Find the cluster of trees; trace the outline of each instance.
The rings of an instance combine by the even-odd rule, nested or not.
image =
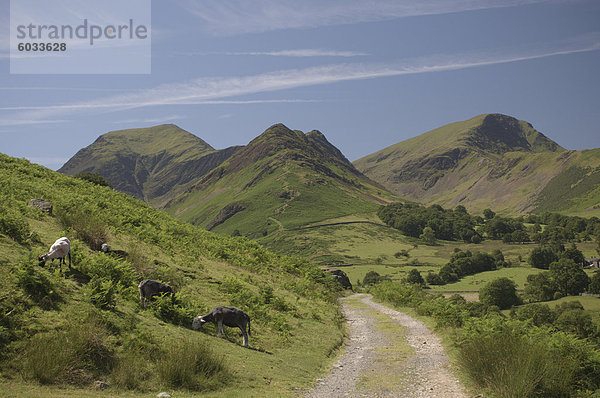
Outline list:
[[[586,291],[596,294],[600,294],[600,273],[595,273],[591,279],[583,270],[580,265],[567,258],[560,258],[550,264],[549,271],[542,272],[538,274],[532,274],[527,277],[527,284],[525,288],[525,295],[534,301],[547,301],[566,296],[577,295]]]
[[[527,261],[533,267],[543,269],[549,269],[551,263],[555,262],[561,259],[565,259],[570,260],[576,264],[583,265],[585,258],[584,254],[578,249],[574,243],[567,248],[565,248],[563,244],[557,242],[557,244],[542,246],[535,248],[531,251]]]
[[[572,241],[587,241],[600,238],[600,219],[597,217],[592,217],[588,219],[575,216],[567,216],[555,213],[544,212],[538,215],[532,214],[525,217],[524,221],[533,225],[532,241],[540,243],[547,243],[555,241],[571,242]],[[541,225],[546,225],[542,232]]]
[[[383,207],[378,210],[378,215],[383,222],[409,236],[422,239],[425,243],[434,244],[437,239],[455,241],[462,240],[469,243],[480,243],[484,238],[501,240],[506,243],[518,243],[535,242],[543,245],[560,244],[566,242],[585,241],[596,240],[600,254],[600,219],[596,217],[586,218],[562,215],[553,213],[532,214],[524,217],[503,217],[498,215],[490,209],[484,209],[483,217],[470,215],[464,206],[460,205],[453,210],[444,209],[438,205],[434,205],[427,207],[413,203],[394,203]]]
[[[461,249],[455,248],[452,256],[449,262],[441,268],[437,274],[430,271],[425,278],[426,282],[430,285],[441,285],[454,282],[465,276],[482,272],[494,270],[500,267],[504,267],[508,265],[501,250],[495,250],[491,253],[480,252],[462,251]]]
[[[399,230],[405,235],[417,238],[421,237],[424,240],[429,243],[435,243],[435,239],[455,241],[462,240],[466,242],[480,243],[481,237],[475,230],[476,220],[469,214],[464,206],[458,206],[453,210],[447,210],[438,205],[434,205],[427,207],[413,203],[394,203],[389,205],[380,207],[378,211],[378,215],[383,222],[392,227]]]

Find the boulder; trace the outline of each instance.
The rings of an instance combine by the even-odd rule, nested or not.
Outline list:
[[[346,273],[340,270],[335,269],[337,270],[328,270],[334,277],[342,286],[343,288],[352,290],[353,287]]]
[[[32,199],[28,202],[28,206],[31,207],[36,208],[43,212],[48,213],[49,215],[53,215],[52,214],[53,207],[51,203],[46,201],[42,199]]]

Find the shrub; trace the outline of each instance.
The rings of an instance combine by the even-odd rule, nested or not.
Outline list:
[[[369,288],[370,293],[379,300],[388,302],[396,306],[406,306],[415,307],[421,303],[424,299],[426,294],[422,290],[420,287],[414,285],[410,285],[392,282],[393,281],[384,281],[375,285],[374,285]]]
[[[72,229],[76,234],[77,238],[84,242],[93,250],[100,250],[102,244],[108,240],[108,229],[106,225],[97,215],[90,211],[86,210],[74,209],[70,210],[58,209],[57,214],[59,221],[65,229]]]
[[[215,389],[225,380],[230,380],[231,376],[220,356],[215,355],[211,350],[202,343],[196,340],[185,339],[178,341],[171,344],[165,351],[156,365],[158,375],[162,382],[174,388],[183,388],[198,391],[205,391]]]
[[[374,285],[381,282],[385,280],[389,280],[389,278],[381,275],[375,271],[368,271],[363,279],[363,286],[367,286]]]
[[[596,337],[598,333],[596,326],[593,322],[590,314],[582,309],[572,309],[561,312],[556,319],[555,326],[562,331],[568,332],[580,338]]]
[[[46,333],[39,333],[31,338],[20,358],[21,370],[24,378],[35,380],[43,384],[50,384],[65,383],[82,385],[91,383],[96,376],[107,373],[112,367],[114,358],[114,352],[108,341],[108,335],[104,327],[95,320],[91,319],[86,322],[74,322],[65,330],[58,330]]]
[[[89,281],[88,287],[90,290],[90,301],[97,307],[101,309],[114,309],[117,301],[117,286],[110,280],[104,280],[95,276]]]
[[[79,267],[81,271],[89,276],[93,279],[96,278],[101,281],[112,281],[119,289],[123,289],[136,285],[137,277],[131,266],[127,263],[104,253],[96,253],[88,257]]]
[[[78,178],[92,183],[96,185],[102,186],[111,187],[110,183],[99,173],[97,172],[81,172],[74,177]]]
[[[119,356],[111,373],[111,381],[116,385],[123,388],[132,390],[135,389],[139,389],[142,387],[142,383],[149,379],[152,375],[148,361],[143,358],[139,353],[131,351],[127,351]]]
[[[409,258],[410,256],[409,252],[407,250],[403,249],[398,252],[395,253],[394,256],[396,258],[404,257]]]
[[[410,270],[406,279],[407,282],[411,284],[415,284],[421,286],[425,286],[425,281],[418,270],[414,268]]]
[[[567,377],[565,369],[560,366],[559,360],[549,352],[543,344],[537,343],[527,337],[505,330],[497,333],[471,336],[468,342],[462,345],[459,352],[459,365],[478,385],[491,391],[497,397],[520,397],[525,398],[539,395],[544,396],[568,396],[568,385],[558,383]],[[544,389],[551,389],[554,394],[543,394]]]
[[[436,297],[438,298],[424,300],[417,308],[417,313],[421,315],[431,316],[435,319],[438,327],[458,327],[462,326],[465,315],[458,305],[455,305],[442,297]]]
[[[432,285],[443,285],[444,283],[443,279],[439,276],[441,275],[435,273],[431,271],[429,271],[425,279],[427,284]]]
[[[520,303],[520,300],[516,293],[516,286],[515,282],[508,278],[504,277],[502,278],[498,278],[490,282],[480,289],[479,296],[480,301],[486,305],[491,306],[497,306],[501,309],[507,309]]]
[[[25,243],[31,235],[29,224],[17,210],[0,207],[0,233],[4,234],[21,244]]]
[[[165,321],[180,326],[190,327],[194,316],[193,312],[176,301],[172,300],[170,295],[164,295],[159,297],[155,296],[150,304],[150,305],[156,316]]]
[[[17,284],[35,303],[46,309],[55,308],[57,302],[61,300],[61,296],[57,293],[55,284],[36,266],[35,266],[30,263],[26,263],[16,268],[15,271],[17,278]]]
[[[511,313],[511,317],[518,320],[525,321],[530,320],[534,326],[552,325],[556,317],[555,313],[553,312],[547,304],[530,304],[514,309]]]

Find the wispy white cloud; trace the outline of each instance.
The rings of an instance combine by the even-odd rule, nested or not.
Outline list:
[[[44,124],[55,124],[69,122],[69,120],[47,119],[31,119],[29,120],[25,118],[18,118],[16,119],[0,119],[0,125],[5,126],[33,125]]]
[[[126,91],[130,91],[130,89],[122,88],[113,88],[91,87],[60,87],[56,86],[40,87],[41,86],[33,87],[21,86],[19,87],[0,87],[0,91],[38,91],[74,91],[91,92],[96,91],[103,92]]]
[[[415,16],[444,14],[493,8],[520,6],[558,0],[391,0],[332,0],[328,1],[316,0],[227,0],[182,0],[182,4],[185,9],[199,18],[210,32],[220,35],[241,34],[293,28],[305,28],[376,21]]]
[[[295,49],[291,50],[265,51],[224,52],[214,52],[210,53],[202,52],[197,52],[177,53],[177,55],[195,56],[199,55],[203,56],[210,55],[247,56],[263,56],[286,57],[356,57],[369,55],[368,53],[351,51],[330,50],[320,49]]]
[[[270,92],[308,86],[328,84],[347,81],[446,71],[531,60],[553,56],[595,51],[600,49],[600,32],[562,42],[544,45],[537,48],[524,48],[517,51],[506,51],[498,53],[449,55],[439,55],[409,59],[387,64],[345,63],[279,71],[247,76],[215,78],[202,78],[184,82],[167,84],[125,95],[117,95],[86,102],[44,107],[26,106],[0,108],[4,111],[11,111],[13,120],[16,115],[26,121],[32,121],[54,119],[60,115],[78,112],[106,112],[165,105],[212,104],[242,104],[276,102],[298,102],[299,100],[227,100],[232,97]],[[0,125],[7,124],[0,118]]]
[[[18,106],[0,107],[0,111],[64,111],[66,112],[93,109],[122,107],[135,108],[147,106],[141,103],[137,105],[132,102],[126,103],[110,102],[107,98],[106,102],[83,103],[59,105],[37,106]],[[165,97],[165,102],[159,103],[154,103],[154,105],[239,105],[258,104],[281,103],[306,103],[321,102],[321,100],[309,99],[272,99],[250,100],[196,100],[192,99],[184,100],[179,100],[174,102]]]
[[[185,119],[186,117],[182,115],[168,115],[170,116],[159,117],[147,118],[133,119],[121,120],[113,121],[114,124],[124,124],[147,123],[163,123],[171,121]]]

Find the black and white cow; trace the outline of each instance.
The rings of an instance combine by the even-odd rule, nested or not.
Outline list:
[[[192,323],[192,329],[199,330],[206,322],[216,322],[218,326],[218,337],[222,337],[223,325],[231,327],[237,327],[241,330],[243,337],[243,343],[245,347],[248,347],[248,336],[251,336],[250,319],[249,315],[240,309],[233,307],[217,306],[208,314],[203,316],[199,316],[194,319]]]
[[[153,296],[165,294],[171,294],[171,298],[174,299],[174,292],[170,285],[154,280],[146,279],[142,281],[138,286],[140,293],[140,300],[145,309],[147,307],[147,303]]]

